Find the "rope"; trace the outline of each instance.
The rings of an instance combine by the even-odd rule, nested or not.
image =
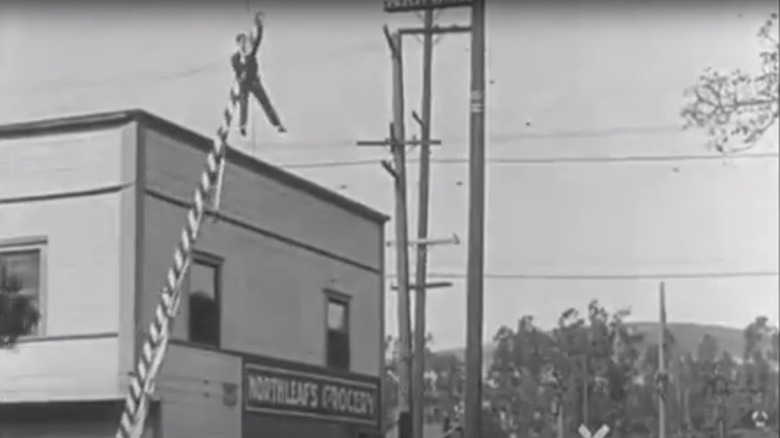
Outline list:
[[[208,199],[215,210],[219,208],[229,128],[236,112],[239,96],[239,84],[235,81],[230,91],[228,104],[224,110],[222,123],[217,131],[216,139],[206,161],[206,166],[194,195],[194,202],[187,215],[187,221],[174,254],[174,262],[168,273],[154,317],[142,346],[141,353],[130,382],[129,389],[116,438],[140,438],[143,434],[151,396],[155,390],[155,380],[165,357],[172,326],[181,301],[181,284],[188,271],[192,258],[192,250],[200,232],[205,212],[205,204]]]

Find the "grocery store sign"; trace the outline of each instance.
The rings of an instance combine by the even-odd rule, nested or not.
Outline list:
[[[263,365],[245,364],[244,371],[244,405],[246,410],[252,412],[293,415],[343,421],[366,425],[379,425],[380,393],[378,383],[341,377],[335,377],[322,373],[296,371]]]

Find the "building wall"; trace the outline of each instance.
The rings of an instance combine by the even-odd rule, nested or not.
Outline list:
[[[295,437],[340,438],[356,436],[356,431],[372,429],[371,419],[379,419],[380,401],[379,378],[353,375],[347,376],[315,367],[268,358],[255,357],[197,348],[175,341],[171,344],[157,384],[157,396],[162,400],[160,430],[165,438],[187,438],[195,436],[205,436],[219,438],[233,438],[263,436],[274,437]],[[247,366],[250,371],[260,369],[260,375],[281,377],[281,380],[298,379],[319,385],[331,385],[331,389],[356,389],[371,398],[370,412],[359,418],[370,423],[355,423],[355,417],[344,411],[336,412],[332,400],[325,400],[324,392],[318,392],[319,411],[314,404],[314,412],[298,405],[292,406],[279,401],[266,400],[265,405],[257,406],[258,400],[252,398],[247,379]]]
[[[0,139],[0,245],[31,240],[45,244],[42,336],[23,340],[16,351],[0,351],[0,402],[112,400],[124,397],[135,350],[149,322],[185,220],[186,210],[205,161],[205,153],[134,121],[117,128]],[[325,362],[325,288],[350,296],[352,372],[372,376],[380,376],[382,351],[382,225],[369,221],[321,199],[239,165],[229,164],[223,192],[222,221],[205,223],[197,249],[224,258],[222,293],[223,325],[221,347],[233,354],[183,345],[184,325],[178,324],[157,387],[162,400],[160,427],[167,437],[204,435],[219,437],[240,437],[242,420],[242,360],[237,351],[322,367]],[[107,421],[78,421],[69,417],[56,426],[18,419],[3,423],[2,436],[47,437],[56,429],[59,436],[108,436],[116,426],[115,415]]]
[[[123,289],[129,292],[133,286],[125,281],[132,264],[123,264],[121,258],[125,244],[122,238],[122,229],[127,226],[122,209],[131,207],[127,199],[132,196],[134,178],[126,163],[133,153],[134,147],[124,148],[130,127],[74,133],[63,133],[0,139],[0,245],[36,241],[43,247],[41,307],[42,315],[41,336],[22,341],[15,351],[0,351],[0,399],[7,401],[27,401],[75,398],[88,399],[115,396],[120,389],[118,376],[120,316],[119,298]]]
[[[202,349],[176,344],[171,344],[161,371],[158,387],[158,395],[163,399],[161,429],[165,438],[190,438],[194,437],[237,438],[241,437],[241,361],[239,357]]]
[[[122,405],[116,401],[103,401],[89,402],[47,403],[38,403],[0,406],[0,435],[4,438],[105,438],[114,436],[117,430],[117,423]],[[158,405],[153,404],[150,411],[143,438],[161,438]]]
[[[206,220],[196,249],[224,258],[222,277],[222,297],[223,321],[221,345],[224,349],[257,354],[322,366],[325,362],[325,288],[331,288],[351,297],[352,371],[372,375],[379,375],[381,352],[381,238],[382,226],[368,221],[306,193],[273,180],[235,163],[228,163],[224,184],[220,220],[216,223]],[[186,217],[186,211],[204,166],[205,152],[151,129],[145,129],[140,143],[144,146],[146,195],[144,199],[143,258],[143,330],[152,315]],[[182,323],[175,326],[176,337],[182,338],[185,328]]]
[[[99,422],[86,420],[84,421],[60,421],[56,422],[46,421],[38,421],[14,422],[0,426],[0,432],[4,438],[104,438],[112,436],[116,430],[116,422],[104,421]]]

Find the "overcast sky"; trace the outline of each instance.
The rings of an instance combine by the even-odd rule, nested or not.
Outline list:
[[[683,91],[706,66],[753,69],[758,65],[756,31],[775,2],[736,1],[715,6],[642,7],[568,6],[564,8],[501,5],[488,8],[488,155],[492,158],[707,154],[702,133],[679,130]],[[776,271],[778,266],[778,159],[621,163],[491,164],[488,169],[487,274],[629,274]],[[216,127],[230,80],[228,60],[235,32],[248,29],[250,18],[246,2],[231,0],[220,7],[150,6],[130,10],[78,7],[67,10],[0,6],[0,121],[2,122],[139,107],[211,136]],[[250,10],[264,9],[268,18],[261,63],[266,85],[290,132],[283,139],[269,128],[258,108],[253,109],[252,141],[239,141],[235,145],[390,214],[393,210],[391,181],[378,164],[345,166],[343,162],[384,158],[386,151],[354,147],[354,140],[384,138],[390,113],[389,58],[380,25],[414,25],[418,18],[384,15],[379,3],[335,8],[288,6],[267,2],[251,4]],[[611,308],[631,306],[636,320],[657,319],[657,281],[528,280],[486,279],[486,337],[528,312],[549,326],[567,306],[581,307],[594,297]],[[668,319],[742,327],[760,313],[778,321],[778,279],[758,278],[668,280]],[[436,43],[433,131],[444,142],[433,158],[466,157],[468,130],[468,38],[450,34]],[[433,166],[432,234],[441,238],[457,233],[465,244],[432,249],[432,273],[464,274],[466,256],[467,170],[465,164],[444,164]],[[462,279],[456,279],[454,288],[430,292],[429,326],[440,348],[462,345],[465,334],[465,293]],[[405,40],[407,109],[417,109],[420,100],[420,43],[411,37]],[[442,23],[466,22],[465,14],[449,11],[439,18]],[[395,330],[394,296],[388,294],[388,330]],[[773,132],[757,148],[776,152],[778,139]],[[411,194],[417,187],[417,165],[409,164]],[[388,251],[388,272],[394,272],[393,251]],[[411,118],[406,132],[416,133]]]

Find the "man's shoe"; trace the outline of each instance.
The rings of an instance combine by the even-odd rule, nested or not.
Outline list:
[[[246,127],[241,127],[240,126],[239,131],[242,136],[246,136],[247,134],[247,132]]]
[[[286,133],[287,131],[285,127],[281,125],[277,127],[277,131],[280,133]]]

